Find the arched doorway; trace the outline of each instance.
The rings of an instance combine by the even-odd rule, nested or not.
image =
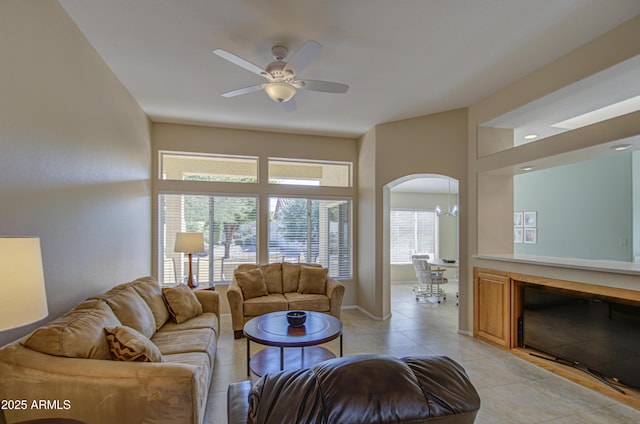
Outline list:
[[[408,287],[412,288],[416,281],[415,270],[410,258],[414,254],[428,254],[433,262],[454,261],[453,265],[445,267],[445,274],[449,281],[444,287],[447,292],[447,307],[457,306],[459,249],[458,200],[459,183],[457,179],[442,174],[413,174],[396,179],[385,186],[384,193],[384,218],[385,225],[383,249],[385,253],[384,282],[385,303],[389,306],[389,311],[394,310],[391,306],[393,291],[403,284],[402,294]],[[438,306],[437,299],[424,299]],[[457,311],[455,315],[457,322]]]

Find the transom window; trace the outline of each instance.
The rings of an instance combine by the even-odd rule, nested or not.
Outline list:
[[[337,162],[274,158],[268,158],[269,184],[303,185],[327,186],[338,187],[352,187],[352,167],[350,162]]]
[[[193,153],[170,152],[160,151],[161,179],[168,180],[188,180],[222,182],[254,183],[258,181],[258,157]]]

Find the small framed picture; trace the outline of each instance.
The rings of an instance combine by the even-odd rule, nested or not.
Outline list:
[[[523,243],[523,228],[521,227],[514,227],[514,243],[518,244]]]
[[[515,212],[514,215],[514,224],[513,222],[514,227],[522,227],[523,225],[523,213],[521,212]]]
[[[537,242],[537,229],[535,228],[524,228],[524,243],[527,244],[536,244]]]
[[[524,216],[523,219],[524,223],[524,227],[536,227],[537,225],[537,220],[536,213],[537,212],[534,211],[530,212],[524,212]]]

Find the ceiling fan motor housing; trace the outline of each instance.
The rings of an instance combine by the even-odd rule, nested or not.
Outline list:
[[[274,80],[278,81],[282,80],[283,81],[291,82],[295,76],[295,73],[290,69],[284,69],[288,63],[278,60],[271,63],[267,66],[265,70]]]

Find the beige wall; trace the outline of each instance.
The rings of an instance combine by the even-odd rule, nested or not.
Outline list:
[[[268,195],[302,195],[309,196],[348,197],[353,199],[353,208],[354,226],[357,225],[356,198],[356,187],[317,187],[276,185],[268,184],[267,161],[268,157],[338,161],[357,162],[357,142],[353,139],[282,133],[161,123],[153,123],[153,173],[154,177],[153,192],[153,228],[157,228],[157,194],[164,192],[179,192],[203,194],[246,194],[259,196],[259,210],[268,210]],[[158,180],[158,155],[160,150],[254,156],[259,157],[259,182],[255,184]],[[267,263],[268,221],[258,218],[258,262]],[[344,281],[346,288],[343,304],[348,306],[357,304],[356,272],[357,268],[354,254],[354,281]],[[158,259],[156,254],[158,247],[157,233],[154,229],[153,244],[153,269],[158,270]],[[354,241],[354,253],[357,248]]]
[[[467,111],[462,109],[378,125],[360,139],[359,164],[359,207],[361,212],[359,216],[359,306],[374,317],[384,318],[390,315],[390,301],[389,294],[390,274],[388,222],[390,201],[390,192],[388,184],[404,176],[416,174],[438,174],[452,177],[460,181],[460,261],[463,268],[467,258],[466,247],[467,243],[466,232],[463,226],[466,206],[466,174]],[[465,282],[461,282],[461,302],[468,289]]]
[[[512,253],[513,170],[525,164],[537,161],[541,164],[556,161],[564,155],[573,155],[583,149],[640,133],[640,112],[634,113],[580,129],[568,132],[536,142],[502,151],[502,147],[493,149],[488,146],[477,147],[476,128],[484,122],[560,89],[568,85],[640,54],[640,15],[624,24],[553,62],[528,75],[469,109],[469,212],[466,218],[469,230],[468,250],[472,255],[478,253],[486,255]],[[554,278],[630,288],[638,290],[637,276],[620,274],[615,272],[599,272],[580,270],[575,267],[551,267],[538,264],[513,263],[495,260],[471,258],[470,267],[466,269],[466,278],[471,280],[472,266],[478,266]],[[486,157],[480,153],[494,152]]]
[[[360,138],[358,144],[358,231],[356,236],[358,245],[358,277],[357,281],[358,305],[364,308],[371,308],[377,303],[381,303],[380,294],[376,292],[375,278],[381,271],[381,262],[378,258],[382,256],[382,243],[377,243],[379,231],[375,230],[382,227],[382,223],[377,221],[378,212],[376,195],[377,191],[376,166],[376,128],[374,127]]]
[[[148,120],[139,107],[96,53],[56,1],[50,0],[33,1],[3,0],[0,4],[0,157],[0,236],[38,236],[41,240],[50,319],[60,315],[85,298],[150,272],[150,130]],[[0,334],[0,345],[24,335],[36,326],[32,325]]]

